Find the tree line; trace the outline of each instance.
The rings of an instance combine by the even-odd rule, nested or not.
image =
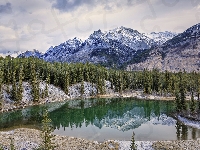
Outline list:
[[[84,64],[80,63],[70,64],[66,63],[54,62],[52,63],[44,61],[43,60],[31,57],[27,58],[13,58],[9,56],[4,58],[0,58],[0,88],[2,93],[2,85],[12,85],[12,89],[7,89],[11,94],[12,99],[15,101],[20,101],[22,98],[22,92],[23,90],[22,85],[24,80],[30,83],[32,87],[32,94],[33,100],[37,102],[39,99],[39,81],[46,81],[47,84],[52,84],[61,88],[65,93],[69,93],[69,86],[80,82],[82,86],[84,81],[92,83],[97,89],[97,94],[105,94],[105,82],[106,80],[111,82],[111,87],[117,92],[121,93],[126,90],[143,90],[144,93],[151,94],[171,96],[176,96],[177,103],[180,103],[180,109],[185,109],[185,96],[188,94],[195,96],[200,97],[200,73],[194,72],[188,73],[183,71],[183,72],[174,73],[166,71],[164,72],[160,72],[156,68],[150,71],[145,69],[142,71],[132,71],[132,72],[121,70],[109,69],[101,66],[88,63]],[[48,95],[47,86],[43,92],[42,97],[47,97]]]

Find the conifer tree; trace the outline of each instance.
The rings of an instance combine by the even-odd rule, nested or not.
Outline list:
[[[185,80],[183,80],[182,72],[179,72],[179,79],[180,77],[179,84],[179,88],[180,96],[181,110],[185,110],[184,111],[186,110],[185,97],[186,99],[185,94]]]
[[[132,136],[130,149],[133,150],[137,150],[137,147],[135,143],[134,134],[135,136],[134,131]]]
[[[33,99],[34,102],[38,102],[39,100],[39,82],[37,78],[37,74],[35,70],[35,65],[34,62],[31,66],[31,71],[32,69],[31,74],[31,80],[32,90],[31,91]]]
[[[150,94],[151,90],[151,80],[152,82],[150,74],[146,69],[144,69],[143,74],[143,81],[144,93],[149,94]]]
[[[23,75],[23,65],[21,65],[20,68],[19,74],[19,78],[17,92],[17,101],[21,101],[23,96],[23,86],[22,85],[24,76]]]
[[[18,100],[17,97],[17,88],[16,83],[16,79],[15,75],[16,77],[16,73],[14,70],[13,74],[12,85],[11,96],[12,100],[17,101]]]
[[[69,88],[68,90],[69,86],[69,75],[68,71],[65,71],[64,85],[64,90],[67,95],[69,92]]]
[[[177,90],[175,94],[176,98],[175,96],[176,107],[176,111],[179,112],[181,111],[181,106],[179,92]]]
[[[103,90],[103,85],[102,80],[99,74],[97,81],[97,94],[103,94],[104,93]]]
[[[3,65],[0,61],[0,110],[3,109],[3,104],[4,106],[3,101],[4,103],[3,96],[3,86],[2,88],[3,84],[3,72],[4,74],[3,69]]]
[[[197,84],[197,90],[198,104],[198,108],[200,111],[200,77],[198,77]]]
[[[118,85],[119,93],[122,94],[123,88],[123,84],[124,86],[123,81],[123,79],[122,74],[123,73],[119,72],[119,76],[118,83],[119,81]]]
[[[192,92],[191,97],[190,110],[192,114],[194,114],[196,109],[194,100],[193,91]]]
[[[10,150],[15,150],[14,143],[14,138],[12,137],[8,138],[10,139]]]
[[[4,150],[2,145],[0,143],[0,150]]]
[[[45,87],[44,96],[45,98],[48,97],[48,87],[50,83],[50,74],[48,72],[46,79],[46,83]]]
[[[152,83],[153,81],[152,86],[152,90],[158,92],[159,90],[159,73],[157,69],[153,69],[152,74],[152,81],[153,79]]]
[[[84,82],[82,80],[80,90],[81,96],[83,96],[84,92]]]
[[[45,110],[43,115],[42,126],[42,132],[41,136],[42,138],[42,142],[38,150],[53,150],[55,147],[55,143],[52,142],[52,140],[54,136],[55,135],[50,134],[53,132],[53,128],[51,122],[52,122],[48,115],[48,111],[46,110]]]

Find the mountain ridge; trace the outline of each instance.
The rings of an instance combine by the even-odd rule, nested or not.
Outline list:
[[[167,70],[173,72],[177,72],[181,71],[192,72],[194,71],[199,72],[200,62],[199,60],[200,56],[200,24],[197,24],[189,28],[182,33],[178,34],[178,35],[162,44],[161,46],[156,48],[151,51],[149,56],[143,62],[131,64],[127,66],[127,70],[142,70],[145,68],[151,70],[154,68],[160,69],[158,70],[163,71]]]
[[[125,65],[129,62],[135,57],[137,57],[142,53],[155,46],[158,46],[163,43],[171,37],[175,36],[175,33],[170,32],[166,32],[158,33],[160,40],[158,40],[158,36],[156,37],[157,39],[155,40],[144,34],[132,29],[121,26],[111,30],[103,32],[99,29],[100,30],[95,31],[84,41],[75,37],[74,39],[70,39],[62,43],[57,46],[51,46],[44,54],[38,55],[34,55],[34,56],[45,60],[51,62],[63,62],[74,63],[79,62],[84,63],[88,62],[96,64],[100,64],[107,67],[115,67],[119,68]],[[29,56],[27,51],[27,54],[23,53],[23,54],[18,56],[30,57]],[[156,34],[154,31],[154,35]]]

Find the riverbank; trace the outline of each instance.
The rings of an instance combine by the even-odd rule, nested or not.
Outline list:
[[[9,149],[11,141],[10,138],[13,138],[14,146],[16,150],[26,149],[27,150],[31,150],[35,148],[38,148],[42,141],[41,136],[41,131],[35,129],[19,128],[17,129],[5,132],[0,132],[0,144],[4,146],[2,147],[5,149]],[[56,148],[54,149],[59,150],[65,150],[72,149],[70,150],[84,149],[99,150],[97,149],[108,150],[112,148],[115,149],[119,149],[119,145],[117,142],[111,141],[106,141],[102,143],[99,143],[95,141],[91,141],[79,138],[65,136],[55,135],[55,136],[52,141],[54,143],[55,143]]]
[[[0,111],[3,112],[10,111],[18,109],[22,109],[29,106],[38,105],[53,102],[61,102],[69,100],[79,99],[98,98],[106,98],[131,97],[139,99],[154,100],[174,100],[175,97],[160,96],[156,95],[144,94],[142,90],[138,90],[125,91],[120,94],[119,92],[114,92],[114,91],[111,87],[111,83],[108,81],[106,81],[105,91],[105,95],[101,95],[97,94],[97,92],[96,85],[92,84],[88,82],[84,82],[84,87],[83,94],[81,94],[81,84],[75,84],[69,87],[69,93],[67,94],[62,90],[58,87],[56,87],[53,85],[48,85],[48,97],[44,98],[40,98],[43,96],[40,96],[43,94],[46,87],[46,83],[41,81],[39,85],[40,97],[39,101],[37,102],[33,102],[31,94],[31,87],[29,83],[27,82],[23,82],[23,94],[22,101],[17,103],[12,100],[10,94],[7,92],[9,88],[10,91],[12,87],[4,85],[3,88],[3,97],[2,106],[0,106]]]
[[[64,136],[56,135],[53,140],[55,144],[56,148],[54,149],[59,150],[67,150],[65,149],[75,150],[79,149],[84,150],[88,149],[89,150],[121,150],[129,150],[131,143],[131,141],[118,141],[112,140],[106,141],[102,143],[98,143],[97,141],[91,141],[79,138]],[[41,131],[34,129],[23,128],[19,128],[17,129],[5,132],[0,132],[0,144],[3,145],[3,149],[5,150],[10,148],[10,144],[11,142],[10,138],[13,138],[13,143],[15,147],[16,150],[26,149],[27,150],[31,150],[38,147],[41,144],[42,140],[40,135]],[[175,150],[183,149],[192,150],[199,150],[200,148],[200,140],[183,140],[179,141],[175,140],[176,141],[136,141],[135,143],[137,146],[137,150],[156,150],[160,149]]]

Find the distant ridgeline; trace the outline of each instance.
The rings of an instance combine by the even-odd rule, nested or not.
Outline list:
[[[163,43],[177,35],[176,33],[168,32],[166,31],[157,33],[153,32],[147,35],[139,32],[130,28],[123,27],[119,27],[108,31],[100,31],[102,30],[95,31],[84,41],[78,38],[70,39],[56,46],[52,46],[43,54],[36,50],[31,51],[27,51],[19,55],[18,57],[28,57],[33,56],[45,60],[49,62],[57,62],[80,63],[86,63],[88,62],[102,65],[106,67],[113,68],[125,68],[129,64],[138,63],[145,60],[148,55],[149,57],[149,49],[158,46],[162,45]]]
[[[69,86],[78,83],[83,83],[84,81],[92,83],[97,89],[97,93],[101,95],[105,93],[105,81],[111,81],[111,87],[117,92],[121,93],[126,90],[143,90],[145,93],[162,95],[166,94],[171,95],[175,95],[178,90],[183,89],[186,93],[189,92],[189,93],[193,92],[195,97],[195,95],[199,96],[200,92],[200,73],[193,72],[189,73],[184,72],[172,73],[167,71],[161,72],[155,69],[151,71],[146,70],[140,71],[131,72],[111,69],[107,69],[101,66],[87,63],[86,64],[78,63],[74,64],[62,63],[57,62],[51,63],[35,58],[14,58],[8,57],[0,59],[0,88],[4,84],[8,85],[12,85],[11,95],[12,95],[14,100],[19,101],[21,100],[20,93],[22,93],[22,81],[28,81],[32,86],[32,93],[36,102],[38,99],[38,91],[39,81],[45,81],[50,84],[60,87],[67,95]]]
[[[104,32],[100,30],[93,32],[84,42],[80,39],[76,38],[68,40],[56,46],[52,46],[43,54],[36,50],[32,51],[27,51],[19,55],[18,57],[29,57],[31,56],[39,58],[49,62],[56,62],[79,63],[88,63],[99,64],[106,67],[111,68],[125,69],[130,71],[134,71],[138,70],[142,71],[144,69],[153,70],[155,67],[161,71],[167,70],[171,72],[180,72],[178,71],[194,72],[192,71],[200,72],[200,44],[199,40],[200,36],[200,23],[189,28],[183,32],[179,34],[174,33],[165,31],[166,32],[159,32],[157,33],[153,32],[149,34],[144,34],[130,28],[120,27]]]

